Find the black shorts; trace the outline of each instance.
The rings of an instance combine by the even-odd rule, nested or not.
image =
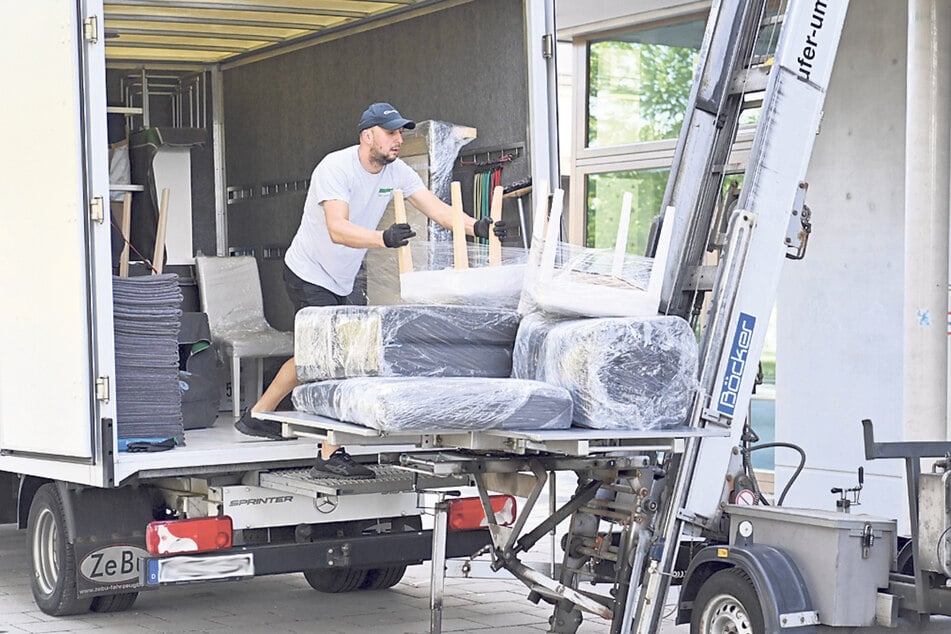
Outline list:
[[[323,287],[308,282],[298,277],[285,263],[283,269],[283,276],[287,293],[294,305],[295,313],[306,307],[313,306],[361,305],[366,305],[366,294],[357,289],[349,296],[338,295]]]

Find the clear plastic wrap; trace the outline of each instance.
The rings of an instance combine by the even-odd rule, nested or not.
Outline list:
[[[615,253],[609,249],[586,248],[559,242],[554,247],[555,254],[554,265],[546,274],[544,268],[537,273],[535,284],[529,292],[533,302],[538,309],[553,315],[604,317],[653,316],[658,312],[658,298],[647,292],[654,260],[643,256],[624,255],[618,268]]]
[[[203,310],[208,316],[211,333],[222,355],[259,358],[290,355],[293,348],[293,333],[276,330],[266,321],[259,275],[256,259],[250,256],[228,257],[199,257],[195,261]]]
[[[658,240],[655,257],[651,258],[626,254],[626,225],[621,224],[624,231],[614,249],[593,249],[568,244],[558,241],[562,211],[562,191],[557,189],[553,198],[551,217],[547,229],[537,211],[533,232],[532,253],[518,310],[522,315],[538,310],[554,315],[577,317],[648,317],[658,314],[660,294],[668,256],[673,214],[670,209],[667,213]]]
[[[566,389],[535,381],[511,379],[412,377],[364,377],[304,384],[294,389],[292,399],[295,408],[300,411],[361,425],[384,432],[409,431],[445,431],[454,430],[477,431],[494,429],[513,430],[564,429],[571,425],[572,401]]]
[[[695,335],[685,320],[672,316],[658,316],[646,318],[605,318],[558,320],[534,313],[523,318],[517,336],[513,358],[513,377],[539,380],[568,389],[574,402],[574,424],[599,429],[636,429],[647,430],[674,427],[684,423],[698,386],[697,376],[698,348]]]
[[[461,148],[475,139],[475,129],[448,122],[431,120],[419,122],[414,130],[409,132],[404,131],[404,156],[408,156],[413,149],[411,137],[425,137],[428,154],[429,181],[428,188],[438,197],[445,202],[450,203],[450,189],[453,168]],[[453,241],[451,232],[434,222],[429,222],[430,238],[434,243]]]
[[[298,312],[295,321],[295,355],[298,377],[303,382],[340,378],[368,376],[415,376],[508,377],[511,372],[511,357],[518,325],[517,311],[471,306],[427,306],[397,305],[393,306],[351,306],[309,307]]]
[[[468,268],[460,270],[454,269],[454,254],[452,242],[430,242],[411,240],[410,246],[414,271],[399,275],[402,301],[413,304],[454,304],[497,307],[514,309],[518,306],[525,274],[528,252],[521,248],[502,248],[501,264],[489,266],[488,245],[467,244]]]

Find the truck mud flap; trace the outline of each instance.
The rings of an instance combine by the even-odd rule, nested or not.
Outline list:
[[[77,593],[79,597],[132,592],[141,588],[142,564],[148,554],[145,548],[145,527],[153,519],[151,498],[146,490],[133,488],[107,489],[86,488],[78,490],[63,487],[63,497],[67,515],[71,520],[69,539],[73,541],[76,561]]]

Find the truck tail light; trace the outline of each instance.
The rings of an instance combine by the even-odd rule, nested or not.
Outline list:
[[[151,522],[146,529],[146,545],[150,554],[159,555],[178,553],[196,553],[230,548],[232,544],[232,519],[227,516]]]
[[[487,526],[488,524],[480,498],[461,498],[446,501],[448,516],[448,529],[456,531],[474,529]],[[510,495],[494,495],[489,498],[497,523],[502,526],[508,526],[514,523],[516,516],[516,499]]]

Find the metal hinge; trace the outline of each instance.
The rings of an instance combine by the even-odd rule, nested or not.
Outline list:
[[[90,216],[92,221],[102,224],[104,221],[105,214],[104,209],[104,202],[102,196],[98,197],[94,197],[90,204]]]
[[[96,399],[105,403],[108,403],[110,399],[110,380],[108,376],[104,376],[96,378]]]
[[[542,37],[542,52],[543,58],[548,59],[553,58],[554,54],[555,41],[553,34],[547,34]]]
[[[97,16],[91,16],[85,19],[83,25],[83,34],[87,42],[94,44],[98,42],[98,20]]]

